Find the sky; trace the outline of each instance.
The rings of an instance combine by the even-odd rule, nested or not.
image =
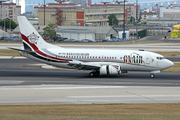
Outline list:
[[[173,1],[169,0],[170,1],[169,3],[168,0],[143,0],[138,0],[140,7],[142,8],[146,7],[147,8],[151,6],[155,6],[153,5],[158,4],[160,6],[167,6],[171,4],[178,3],[176,4],[180,4],[180,1],[179,0],[175,0]],[[25,4],[37,4],[34,6],[37,6],[39,4],[44,4],[44,0],[37,0],[39,1],[35,0],[25,0]],[[25,11],[28,12],[33,12],[34,10],[33,6],[35,5],[26,5]],[[56,1],[54,0],[45,0],[46,4],[49,3],[53,3]],[[128,0],[128,3],[136,3],[136,0]],[[100,0],[92,0],[92,3],[99,3],[99,1],[102,1]],[[102,0],[104,2],[110,2],[113,0]],[[156,1],[162,1],[157,3],[156,2]],[[123,0],[118,0],[119,1],[125,1]],[[161,2],[163,1],[167,1],[167,2]],[[11,2],[13,1],[11,0],[10,0]],[[146,3],[141,3],[144,2]],[[115,2],[116,0],[114,0]]]

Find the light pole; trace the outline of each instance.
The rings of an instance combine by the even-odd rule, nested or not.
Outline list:
[[[123,40],[125,40],[126,33],[125,32],[125,0],[124,1],[124,15],[123,28]]]
[[[101,27],[102,25],[102,0],[101,1]]]
[[[44,1],[44,26],[45,24],[45,0]]]
[[[137,31],[138,27],[137,25],[138,23],[138,0],[136,0],[136,37],[138,40],[138,29]]]

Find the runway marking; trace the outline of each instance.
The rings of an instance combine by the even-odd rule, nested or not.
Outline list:
[[[11,88],[6,88],[8,87],[4,88],[0,88],[0,90],[55,90],[62,89],[66,90],[77,89],[108,89],[123,88],[127,88],[123,86],[89,86],[75,87],[68,87],[70,86],[66,87],[41,87],[41,86],[37,88],[29,87],[25,87]]]
[[[17,81],[5,80],[0,80],[0,84],[20,84],[24,82],[25,81]]]
[[[133,97],[142,97],[140,96],[147,97],[180,97],[180,95],[140,95],[142,96],[134,95],[120,95],[118,96],[68,96],[66,97],[73,98],[122,98],[125,97],[123,98],[130,97],[132,98]]]

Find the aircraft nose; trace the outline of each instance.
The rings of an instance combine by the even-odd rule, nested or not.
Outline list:
[[[168,67],[172,67],[174,64],[172,61],[168,60],[168,64],[167,62]]]
[[[174,66],[174,63],[171,61],[169,61],[169,63],[170,67]]]

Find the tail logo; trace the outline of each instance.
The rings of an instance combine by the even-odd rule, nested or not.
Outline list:
[[[34,32],[28,36],[29,42],[33,44],[36,44],[38,40],[39,37],[35,34],[34,33]]]

